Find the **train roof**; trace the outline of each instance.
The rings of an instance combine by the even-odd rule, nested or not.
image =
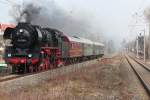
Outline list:
[[[94,43],[90,40],[83,38],[75,36],[70,37],[69,35],[68,37],[69,41],[77,42],[82,43],[88,44],[92,44]]]
[[[95,42],[94,41],[94,45],[104,46],[104,44],[103,43]]]
[[[69,40],[70,41],[82,43],[87,44],[92,44],[102,46],[104,46],[104,44],[98,42],[94,42],[88,39],[83,38],[75,36],[69,37],[71,36],[67,36]]]
[[[103,43],[95,42],[91,41],[91,40],[80,37],[76,36],[69,36],[66,34],[62,32],[55,29],[52,29],[56,31],[62,35],[69,41],[81,43],[88,44],[92,44],[101,46],[105,46],[104,45]]]

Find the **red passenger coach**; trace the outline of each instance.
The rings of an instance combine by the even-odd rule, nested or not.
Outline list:
[[[69,37],[70,43],[69,53],[69,57],[81,57],[83,54],[83,46],[81,45],[83,45],[79,40],[75,39]]]

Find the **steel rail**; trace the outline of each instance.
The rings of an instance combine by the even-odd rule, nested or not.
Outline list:
[[[146,71],[148,69],[146,68],[144,67],[132,58],[129,59],[127,56],[125,56],[127,61],[133,70],[140,81],[144,88],[150,97],[150,88],[148,84],[147,82],[146,84],[146,82],[142,77],[138,71],[134,68],[134,66],[130,61],[130,59],[132,59],[137,63],[142,66]],[[149,71],[150,70],[148,70],[148,71]]]
[[[131,56],[129,56],[129,57],[139,64],[144,68],[150,72],[150,67],[142,62],[138,60]]]
[[[17,79],[17,78],[25,77],[25,76],[31,76],[31,75],[40,74],[42,72],[50,71],[50,70],[44,70],[44,71],[33,72],[33,73],[25,73],[25,74],[14,74],[14,76],[11,77],[9,77],[10,76],[13,75],[13,74],[7,75],[7,76],[4,76],[4,78],[3,79],[0,79],[0,82],[9,81],[9,80]],[[7,77],[5,78],[5,77]],[[7,78],[8,77],[8,78]]]

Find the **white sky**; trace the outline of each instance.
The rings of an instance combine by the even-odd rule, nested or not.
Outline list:
[[[120,43],[124,38],[128,38],[132,39],[135,38],[136,34],[135,36],[136,33],[129,34],[129,25],[132,24],[132,15],[136,12],[140,12],[141,10],[149,5],[150,5],[150,0],[53,0],[56,1],[59,6],[60,6],[69,13],[76,16],[80,16],[81,12],[82,14],[84,13],[90,18],[92,22],[92,27],[93,25],[94,29],[98,30],[103,33],[106,38],[109,39],[115,40],[115,43],[121,44]],[[5,4],[2,2],[6,2],[5,0],[1,0],[0,3],[0,22],[10,22],[11,18],[9,16],[9,9],[11,8],[9,4]],[[16,1],[21,1],[19,0],[12,0],[15,2]],[[44,3],[44,0],[43,1]]]

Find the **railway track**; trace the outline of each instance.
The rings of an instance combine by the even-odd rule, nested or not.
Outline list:
[[[142,84],[144,88],[150,97],[150,70],[149,66],[146,65],[140,61],[130,56],[126,56],[128,55],[125,56],[129,64],[135,73]]]
[[[0,77],[0,91],[5,91],[10,92],[17,89],[25,88],[27,86],[32,86],[39,85],[39,84],[55,78],[66,74],[69,73],[75,72],[81,70],[82,68],[86,68],[90,66],[91,65],[95,64],[99,62],[96,58],[95,60],[87,61],[80,63],[75,64],[66,66],[66,67],[57,68],[52,70],[45,71],[38,73],[27,74],[21,75],[9,75],[2,77]]]
[[[14,79],[21,77],[21,75],[8,75],[4,76],[1,76],[0,78],[0,82],[2,82]]]
[[[15,79],[23,77],[32,75],[37,74],[45,71],[42,71],[40,72],[29,73],[23,74],[10,74],[5,76],[1,76],[0,78],[0,82],[3,82]],[[44,70],[47,71],[49,70]]]
[[[37,75],[41,73],[48,72],[53,72],[53,70],[59,70],[59,68],[55,68],[55,69],[48,70],[37,72],[32,73],[20,74],[8,74],[4,75],[6,74],[0,76],[0,83],[3,82],[8,81],[11,80],[9,81],[13,80],[23,77],[28,76],[32,76]],[[87,61],[78,63],[74,63],[73,66],[76,65],[88,62],[91,62],[92,60],[91,61]],[[112,58],[113,57],[105,57],[101,58],[101,60],[105,59],[103,60],[108,59]],[[71,66],[73,65],[66,65],[66,67]],[[95,58],[95,60],[96,60],[96,59]],[[94,61],[94,60],[93,59],[93,61]],[[60,69],[61,71],[61,68]],[[63,69],[63,68],[62,67],[62,69]]]
[[[51,69],[47,70],[46,70],[38,72],[31,73],[21,74],[14,74],[6,73],[8,74],[4,73],[4,75],[1,75],[0,78],[0,83],[3,82],[11,80],[15,80],[15,79],[27,76],[30,76],[42,73],[49,71],[58,70],[59,68],[55,68],[53,69],[49,70]],[[69,64],[64,67],[72,66],[73,64],[73,66],[76,65],[88,62],[91,62],[92,60],[91,61],[87,61],[76,63]],[[111,57],[108,58],[108,57],[103,58],[105,57],[101,58],[101,60],[104,59],[110,59]],[[96,59],[95,58],[95,60],[96,60]],[[93,59],[93,61],[94,61],[94,60]],[[62,68],[60,68],[60,69],[61,69]],[[5,76],[5,74],[6,74],[6,75]]]
[[[29,76],[42,73],[43,72],[43,73],[47,71],[51,71],[49,70],[43,70],[45,71],[36,72],[32,73],[20,74],[10,74],[3,76],[0,77],[0,83],[3,82],[7,81],[12,80],[14,79],[15,81],[15,79],[27,76]],[[56,68],[54,69],[50,69],[53,70],[58,69]]]
[[[15,79],[27,76],[37,74],[41,72],[35,72],[37,73],[33,73],[21,74],[11,74],[3,76],[0,77],[0,82],[3,82]],[[44,72],[43,70],[42,72]]]

